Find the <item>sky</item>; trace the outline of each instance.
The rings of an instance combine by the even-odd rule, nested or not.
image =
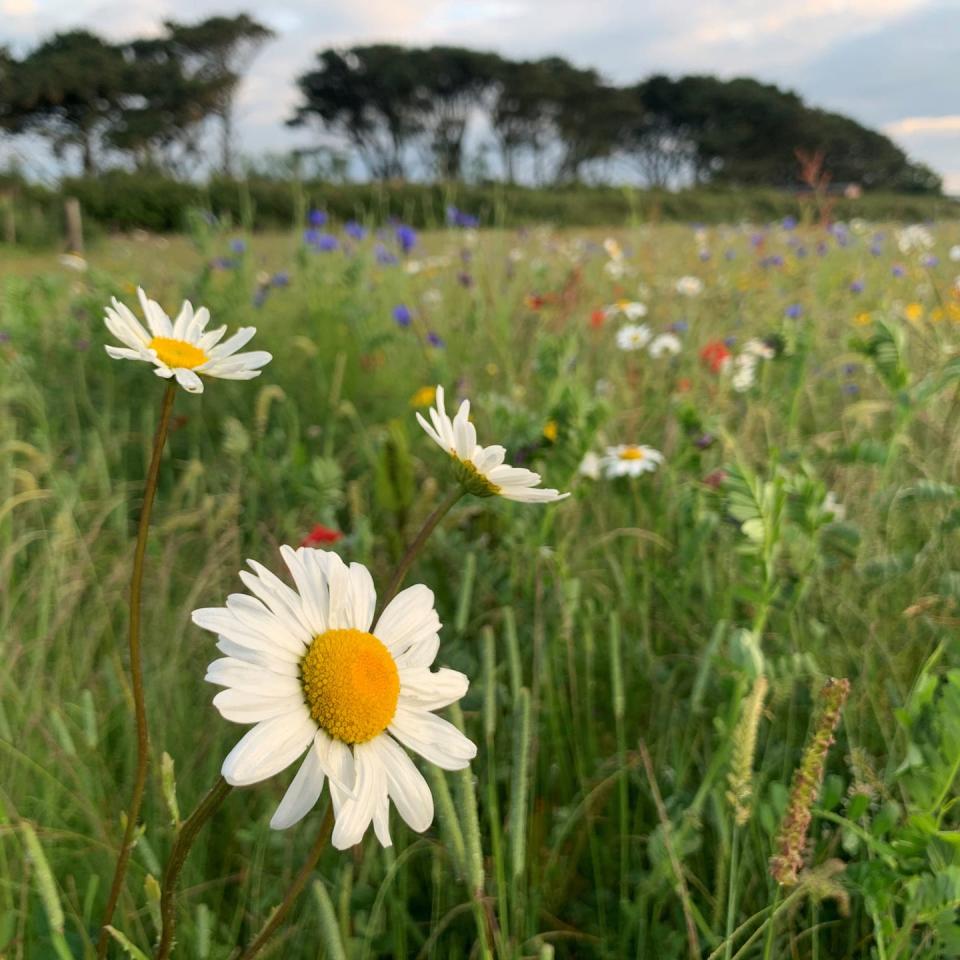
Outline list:
[[[960,0],[803,0],[789,5],[765,0],[430,0],[276,0],[270,4],[250,4],[247,9],[279,35],[254,62],[241,90],[238,123],[241,150],[251,155],[317,143],[316,135],[283,126],[298,97],[292,79],[310,66],[315,52],[325,47],[378,41],[416,44],[447,43],[489,49],[525,59],[559,53],[578,65],[595,67],[610,81],[627,84],[654,73],[713,73],[724,77],[750,76],[796,90],[808,103],[846,114],[891,136],[913,157],[943,174],[948,192],[960,192]],[[214,14],[236,14],[244,6],[221,0],[0,0],[0,42],[21,53],[54,30],[83,27],[116,39],[159,33],[164,18],[192,22]]]

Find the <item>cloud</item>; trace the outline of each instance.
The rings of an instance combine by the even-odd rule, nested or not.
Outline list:
[[[905,118],[885,125],[883,129],[889,136],[904,136],[920,134],[925,135],[946,135],[960,134],[960,115],[949,115],[945,116],[921,116]]]
[[[614,82],[629,83],[655,72],[747,75],[795,89],[810,103],[848,114],[871,126],[884,128],[913,154],[941,170],[953,169],[957,148],[952,127],[935,129],[928,122],[956,116],[955,92],[960,86],[960,5],[954,0],[805,0],[801,3],[773,5],[766,0],[648,0],[630,5],[617,0],[377,0],[279,0],[275,4],[247,7],[277,32],[277,38],[262,49],[240,91],[238,121],[243,146],[247,151],[277,150],[316,139],[307,131],[289,131],[283,124],[298,96],[293,79],[309,67],[318,49],[373,42],[462,44],[524,58],[561,54],[579,65],[594,67]],[[85,26],[116,39],[159,32],[163,19],[196,20],[245,8],[244,0],[70,0],[0,0],[0,41],[22,50],[54,30]]]

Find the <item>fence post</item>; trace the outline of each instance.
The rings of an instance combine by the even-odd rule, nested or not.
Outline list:
[[[71,197],[65,199],[65,211],[67,238],[67,251],[82,257],[84,249],[81,208],[79,200]]]
[[[14,195],[12,191],[0,196],[0,206],[3,210],[3,232],[4,242],[12,246],[16,243],[16,227],[14,205]]]

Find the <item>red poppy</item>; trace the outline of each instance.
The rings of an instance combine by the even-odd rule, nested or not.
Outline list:
[[[690,378],[682,377],[677,380],[676,387],[676,392],[681,393],[689,392],[692,388],[692,382]]]
[[[307,547],[315,547],[322,544],[332,544],[342,539],[343,534],[337,531],[320,524],[316,524],[305,538],[301,542],[300,546]]]
[[[593,329],[600,329],[604,324],[606,317],[606,313],[604,309],[595,309],[590,316],[590,324]]]
[[[723,342],[719,340],[715,340],[706,344],[700,352],[700,358],[709,368],[713,373],[720,373],[731,357],[731,353]]]
[[[524,297],[525,306],[529,309],[536,311],[547,305],[549,297],[536,294],[529,294]]]

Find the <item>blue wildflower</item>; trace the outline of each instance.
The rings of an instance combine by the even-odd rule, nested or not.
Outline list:
[[[328,221],[328,216],[326,211],[318,209],[311,209],[308,215],[308,221],[312,227],[323,227]]]
[[[357,241],[363,240],[366,235],[366,229],[355,220],[349,220],[344,226],[344,231],[348,236]]]
[[[445,344],[442,338],[437,333],[430,331],[427,335],[427,340],[430,345],[438,349],[443,348]]]
[[[243,254],[246,250],[246,242],[242,239],[238,238],[231,241],[230,246],[233,253],[238,254]]]
[[[280,288],[281,287],[288,287],[290,279],[289,276],[286,272],[281,271],[276,273],[271,277],[270,284],[274,287]]]
[[[905,276],[906,272],[905,268],[902,265],[896,264],[892,267],[892,275],[897,278],[901,278]]]
[[[797,218],[791,215],[788,215],[783,219],[781,224],[783,229],[789,231],[795,230],[798,224]]]
[[[399,326],[404,328],[409,327],[412,321],[412,314],[408,307],[404,304],[398,304],[393,309],[392,314],[395,321]]]
[[[398,264],[398,258],[381,243],[376,245],[375,256],[378,263],[382,265],[389,266]]]
[[[793,319],[797,319],[802,316],[803,311],[801,305],[794,303],[786,307],[786,317]]]
[[[417,242],[417,235],[414,229],[408,225],[404,224],[399,224],[395,230],[395,237],[403,253],[407,254],[413,249]]]
[[[864,281],[860,280],[854,280],[849,286],[850,292],[857,294],[862,293],[865,287]]]

